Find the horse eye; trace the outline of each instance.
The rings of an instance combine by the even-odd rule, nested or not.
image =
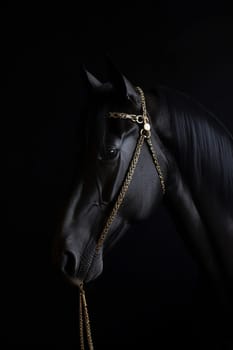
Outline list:
[[[108,148],[104,149],[100,156],[100,159],[103,160],[109,160],[113,159],[117,156],[118,152],[118,149],[117,149],[113,147],[106,147]]]

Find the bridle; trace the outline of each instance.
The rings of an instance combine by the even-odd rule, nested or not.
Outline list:
[[[145,97],[143,91],[140,87],[135,87],[140,96],[142,113],[141,115],[114,112],[110,112],[108,117],[116,119],[127,119],[139,125],[139,135],[135,150],[124,181],[115,203],[110,214],[107,219],[96,245],[95,254],[97,254],[103,245],[110,228],[118,212],[125,197],[134,174],[140,155],[144,141],[146,141],[152,157],[160,181],[162,193],[165,194],[165,180],[159,162],[157,154],[153,146],[151,138],[151,126],[148,112],[147,111]],[[81,350],[85,350],[84,333],[84,324],[86,329],[87,340],[88,346],[90,350],[94,350],[91,332],[90,324],[83,282],[79,284],[80,292],[80,342]]]

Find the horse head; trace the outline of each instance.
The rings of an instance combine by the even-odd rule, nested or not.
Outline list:
[[[83,67],[84,87],[88,92],[87,111],[86,115],[80,115],[84,122],[81,130],[83,135],[82,154],[80,162],[78,183],[67,206],[61,230],[56,240],[58,263],[63,273],[72,282],[77,285],[82,281],[87,282],[95,279],[102,273],[104,253],[117,242],[120,238],[135,221],[145,219],[162,198],[161,184],[159,178],[156,174],[152,158],[147,146],[142,146],[138,163],[122,203],[110,227],[107,235],[100,246],[96,250],[101,234],[124,182],[140,135],[139,125],[131,120],[116,118],[109,118],[110,113],[133,115],[138,116],[142,114],[142,105],[140,95],[134,85],[109,62],[108,74],[109,81],[102,83]],[[164,168],[164,157],[155,136],[155,131],[151,130],[151,137],[156,146],[156,150],[161,162],[161,168]]]

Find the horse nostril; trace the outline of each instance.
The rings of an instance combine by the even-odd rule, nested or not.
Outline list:
[[[76,269],[76,265],[77,261],[76,257],[74,253],[70,251],[65,251],[64,256],[63,254],[62,270],[65,274],[71,277],[75,277]]]

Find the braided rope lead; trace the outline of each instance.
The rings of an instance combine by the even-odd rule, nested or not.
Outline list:
[[[139,159],[142,147],[144,142],[145,136],[141,134],[136,146],[133,157],[128,170],[127,175],[123,184],[120,192],[111,213],[108,218],[96,246],[96,253],[98,252],[102,245],[107,235],[111,225],[115,218],[128,190],[130,184],[133,177],[134,172]],[[88,346],[90,350],[94,350],[91,331],[90,322],[84,288],[82,283],[80,286],[80,346],[81,350],[85,350],[84,331],[84,323],[85,325],[87,338]],[[84,312],[84,317],[82,316]]]
[[[80,287],[80,311],[79,309],[80,317],[80,346],[81,350],[85,350],[84,331],[84,326],[85,324],[87,338],[87,342],[88,344],[89,350],[94,350],[91,331],[90,322],[88,311],[84,287],[83,288],[83,283],[81,283],[79,289]],[[84,313],[84,318],[83,316]]]
[[[84,323],[83,316],[83,310],[82,293],[80,288],[80,292],[79,299],[80,299],[79,304],[80,308],[79,309],[79,322],[80,338],[80,348],[81,350],[85,350],[84,337],[84,331],[83,327]]]
[[[140,127],[140,131],[139,136],[129,168],[117,199],[101,233],[96,245],[96,255],[102,246],[112,224],[118,212],[125,197],[133,177],[141,152],[142,147],[144,143],[144,140],[146,140],[148,146],[159,177],[163,194],[165,194],[165,183],[164,178],[159,162],[157,154],[153,146],[151,138],[151,127],[149,118],[147,112],[145,98],[144,94],[141,88],[137,87],[137,91],[139,92],[141,100],[142,115],[127,114],[125,113],[110,112],[109,117],[112,118],[129,119],[133,122],[137,123]],[[94,350],[89,317],[85,294],[83,283],[81,283],[80,286],[80,344],[81,350],[85,350],[84,331],[84,324],[86,329],[87,341],[89,350]]]

